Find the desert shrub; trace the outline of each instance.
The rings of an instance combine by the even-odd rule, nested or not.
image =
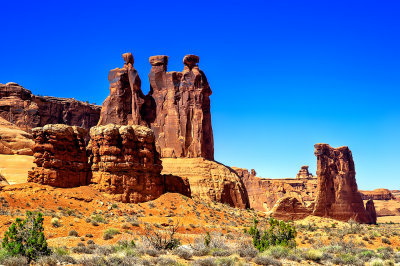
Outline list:
[[[340,257],[343,263],[341,264],[350,265],[364,265],[364,262],[358,259],[355,255],[351,254],[341,254]]]
[[[55,247],[53,248],[52,249],[52,253],[58,255],[62,256],[67,255],[69,254],[68,249],[65,247]]]
[[[95,254],[105,256],[107,256],[114,253],[115,252],[115,248],[114,247],[105,245],[106,246],[96,246],[95,250]]]
[[[105,230],[103,234],[103,239],[106,240],[112,239],[115,235],[120,234],[119,230],[114,228],[109,228]]]
[[[52,226],[56,228],[61,226],[61,225],[58,218],[55,217],[51,219],[51,222]]]
[[[220,266],[231,266],[235,265],[235,264],[237,260],[237,259],[229,257],[227,258],[220,258],[216,260],[217,265]]]
[[[375,260],[371,260],[369,263],[369,265],[374,266],[384,266],[383,260],[379,259],[373,259]]]
[[[26,214],[26,218],[22,221],[20,218],[16,218],[16,220],[8,229],[5,233],[3,239],[2,243],[2,247],[7,251],[14,255],[19,255],[27,257],[28,261],[34,260],[39,256],[45,256],[50,254],[50,249],[48,248],[46,239],[44,235],[43,220],[43,215],[40,213],[33,213],[27,210]]]
[[[17,255],[19,256],[13,256],[3,259],[1,263],[6,266],[25,266],[29,265],[28,258],[23,256]]]
[[[155,258],[152,258],[149,263],[151,263],[148,265],[152,265],[169,266],[173,266],[180,265],[182,264],[178,264],[177,261],[171,258],[167,257],[159,257]],[[143,265],[147,265],[145,264],[140,264]]]
[[[211,253],[212,256],[222,257],[226,257],[232,255],[232,252],[228,249],[213,249]]]
[[[209,258],[199,259],[197,260],[192,263],[193,266],[217,266],[217,264],[215,258],[211,257],[207,257]]]
[[[76,264],[76,263],[75,259],[67,255],[63,255],[53,254],[49,256],[47,256],[39,257],[35,264],[39,265],[48,266],[68,264]]]
[[[179,227],[179,222],[175,225],[171,223],[172,224],[169,224],[167,228],[163,229],[155,229],[154,226],[149,225],[151,224],[146,224],[144,237],[143,235],[142,240],[147,243],[152,247],[157,250],[175,249],[176,248],[180,245],[180,240],[174,237]]]
[[[258,256],[253,260],[256,264],[260,265],[277,266],[281,266],[282,264],[282,263],[275,259],[268,256]]]
[[[190,249],[182,247],[178,247],[180,248],[175,249],[174,254],[186,260],[188,260],[192,258],[193,256],[193,251]]]
[[[271,256],[276,259],[286,258],[289,254],[289,249],[285,247],[281,246],[273,246],[266,250],[267,254]]]
[[[241,241],[238,245],[236,251],[237,255],[238,253],[240,257],[248,257],[253,258],[257,256],[258,255],[258,251],[252,244],[247,242]]]
[[[73,230],[69,231],[68,235],[71,236],[78,237],[79,235],[77,231],[76,230]]]
[[[106,225],[107,221],[106,220],[102,215],[98,214],[95,214],[91,215],[91,221],[93,225],[93,222],[100,223],[105,223]]]
[[[383,244],[384,243],[390,245],[391,243],[391,241],[387,238],[383,237],[381,240]]]
[[[271,246],[278,245],[287,246],[292,247],[296,245],[294,240],[296,235],[296,231],[294,226],[289,223],[272,218],[268,220],[269,227],[266,231],[262,231],[257,227],[258,223],[258,220],[254,219],[254,223],[252,227],[247,231],[253,238],[253,244],[258,250],[262,252]]]
[[[317,262],[321,261],[321,260],[323,257],[324,253],[320,250],[312,249],[310,249],[306,251],[304,255],[305,259],[310,260]]]
[[[92,238],[94,236],[91,234],[86,234],[85,237]]]
[[[93,250],[90,248],[86,246],[79,246],[71,248],[71,250],[73,253],[82,254],[93,254]]]
[[[80,265],[89,266],[107,265],[107,262],[105,258],[99,256],[95,256],[89,257],[84,256],[78,262]]]

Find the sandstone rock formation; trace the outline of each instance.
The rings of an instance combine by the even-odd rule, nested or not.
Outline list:
[[[90,104],[81,102],[74,99],[60,98],[44,96],[35,96],[30,91],[15,83],[10,82],[6,84],[0,84],[0,117],[14,124],[21,129],[28,132],[33,128],[37,127],[41,127],[48,124],[64,124],[82,127],[88,129],[97,124],[100,116],[100,106]]]
[[[32,135],[22,130],[15,125],[5,120],[4,118],[0,117],[0,154],[10,154],[29,155],[33,155],[32,149],[34,144]]]
[[[286,221],[291,220],[299,220],[304,218],[308,216],[312,213],[312,209],[307,207],[295,197],[285,196],[277,201],[270,212],[271,216],[277,219]]]
[[[88,149],[91,153],[90,157],[92,173],[92,181],[94,188],[112,195],[115,200],[134,203],[152,200],[159,197],[164,191],[163,178],[160,174],[162,168],[160,159],[155,147],[154,136],[152,130],[144,126],[132,125],[124,126],[112,124],[104,126],[98,126],[91,128]]]
[[[188,55],[183,58],[184,68],[183,72],[167,72],[168,56],[152,56],[149,60],[152,67],[149,77],[151,87],[148,95],[144,96],[140,88],[140,80],[136,71],[133,67],[133,56],[129,53],[123,55],[126,63],[122,69],[117,68],[111,71],[109,76],[110,84],[110,95],[103,104],[101,118],[98,125],[104,125],[111,123],[126,125],[130,124],[145,125],[153,129],[156,139],[156,145],[161,157],[187,157],[191,158],[200,157],[210,160],[214,160],[214,150],[209,97],[212,93],[205,74],[198,68],[199,57],[194,55]]]
[[[2,186],[9,185],[9,184],[6,178],[0,173],[0,186]]]
[[[226,166],[214,161],[206,160],[203,158],[163,158],[162,161],[163,169],[162,174],[166,175],[170,174],[188,179],[190,186],[192,197],[208,202],[215,201],[228,204],[233,207],[244,208],[249,208],[249,203],[245,187],[242,181],[234,170]]]
[[[144,96],[141,90],[141,81],[137,71],[133,66],[134,62],[134,59],[131,53],[126,53],[122,55],[125,62],[123,68],[117,68],[110,71],[108,78],[110,85],[110,95],[107,97],[102,106],[100,119],[97,125],[106,125],[112,123],[122,125],[139,125],[141,122],[140,108],[144,101]]]
[[[317,183],[317,178],[301,179],[288,178],[282,179],[272,179],[256,177],[254,169],[251,170],[251,174],[247,169],[242,168],[232,167],[238,174],[245,186],[249,198],[250,208],[260,211],[268,212],[272,209],[278,200],[284,197],[288,197],[288,196],[297,198],[302,203],[309,204],[315,199]]]
[[[299,171],[299,172],[296,176],[296,178],[314,178],[314,176],[310,173],[309,172],[308,168],[310,167],[308,166],[302,166],[300,170]]]
[[[368,215],[369,219],[369,223],[376,224],[377,219],[377,215],[376,210],[374,205],[374,201],[371,199],[369,199],[366,204],[366,211]]]
[[[89,170],[88,159],[86,154],[85,139],[87,132],[86,130],[78,127],[58,124],[48,125],[41,128],[34,128],[32,131],[35,139],[34,154],[36,166],[33,171],[28,171],[28,181],[63,188],[87,185],[89,180]]]
[[[359,191],[363,200],[371,200],[369,199],[376,200],[389,200],[396,199],[393,195],[390,190],[381,188],[379,189],[377,189],[370,191],[361,190]]]
[[[355,175],[356,173],[351,151],[345,146],[337,148],[333,148],[327,144],[315,144],[315,154],[317,157],[317,170],[318,182],[317,195],[313,215],[331,218],[344,221],[351,219],[361,223],[374,223],[370,218],[364,207],[361,196],[358,191]]]

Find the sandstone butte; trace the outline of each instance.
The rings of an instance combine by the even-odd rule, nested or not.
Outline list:
[[[78,101],[74,99],[50,97],[48,96],[39,96],[33,95],[30,91],[15,83],[11,82],[6,84],[0,84],[0,117],[8,121],[23,130],[29,132],[32,128],[44,126],[48,124],[64,124],[82,127],[86,129],[96,125],[99,119],[100,113],[100,106],[90,104]]]
[[[362,199],[358,189],[355,177],[356,173],[353,158],[350,149],[346,146],[337,148],[333,148],[327,144],[315,144],[315,154],[317,158],[317,170],[318,182],[317,193],[313,215],[318,216],[331,218],[344,221],[351,219],[361,223],[376,223],[376,213],[373,221],[373,213],[366,212],[376,210],[370,205],[366,211]]]
[[[396,199],[395,195],[394,197],[390,190],[381,188],[370,191],[362,190],[359,191],[363,200],[370,200],[368,199],[377,200],[392,200]]]

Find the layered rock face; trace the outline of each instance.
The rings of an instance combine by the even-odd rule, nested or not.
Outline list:
[[[358,191],[355,175],[356,173],[351,151],[345,146],[337,148],[333,148],[327,144],[315,144],[315,154],[317,157],[317,170],[318,182],[317,195],[313,215],[331,218],[344,221],[351,219],[361,223],[375,223],[376,221],[371,221],[370,217],[364,207],[361,196]]]
[[[297,199],[299,198],[287,196],[278,200],[270,212],[271,216],[272,216],[277,219],[282,220],[288,221],[289,220],[298,220],[303,219],[308,216],[312,213],[312,208],[304,206],[304,204]]]
[[[41,127],[48,124],[64,124],[82,127],[88,129],[97,124],[100,116],[100,106],[93,105],[72,99],[63,98],[35,96],[30,91],[15,83],[9,83],[5,84],[0,84],[0,117],[14,124],[21,129],[28,132],[33,128],[37,127]]]
[[[151,129],[143,126],[133,125],[124,126],[112,124],[104,126],[98,126],[91,128],[88,149],[91,153],[90,158],[92,173],[92,182],[95,188],[106,193],[113,195],[115,200],[134,203],[152,200],[159,197],[164,191],[163,178],[160,174],[162,168],[160,159],[155,147],[154,139],[154,135]]]
[[[371,200],[369,199],[376,200],[389,200],[396,199],[393,195],[390,190],[380,188],[382,189],[377,189],[370,191],[361,190],[359,191],[363,200]]]
[[[88,184],[89,180],[89,170],[88,159],[86,153],[85,141],[84,140],[87,134],[86,130],[78,127],[59,124],[47,125],[41,128],[35,128],[32,130],[35,141],[35,145],[33,148],[36,166],[33,171],[28,171],[28,181],[56,187],[74,187]]]
[[[204,158],[163,158],[162,161],[163,169],[162,174],[167,175],[171,174],[185,178],[189,181],[192,197],[197,198],[203,201],[210,202],[215,201],[228,204],[233,207],[244,208],[249,208],[249,203],[245,187],[242,181],[234,170],[226,166],[214,161],[205,160]]]
[[[0,154],[8,154],[29,155],[33,155],[32,149],[34,145],[34,141],[32,139],[32,134],[26,132],[22,130],[15,125],[5,120],[4,118],[0,117]]]
[[[296,178],[314,178],[314,176],[310,173],[309,172],[308,168],[310,167],[308,166],[302,166],[300,170],[299,171],[299,172],[296,176]]]
[[[110,94],[103,104],[101,117],[97,125],[105,125],[109,123],[114,123],[124,125],[146,125],[154,130],[156,145],[161,157],[186,157],[191,158],[202,157],[210,160],[214,160],[214,150],[209,97],[212,93],[205,74],[198,68],[199,57],[194,55],[188,55],[183,58],[184,68],[183,72],[167,72],[168,56],[152,56],[149,60],[152,67],[149,77],[151,87],[148,95],[144,96],[140,88],[140,79],[136,71],[133,67],[133,56],[129,53],[123,55],[125,62],[123,69],[118,68],[110,71],[109,79],[110,83]]]
[[[242,168],[232,167],[238,174],[245,186],[249,198],[250,208],[260,211],[267,212],[271,210],[279,199],[290,196],[298,199],[302,203],[309,204],[315,199],[317,184],[317,178],[307,179],[297,179],[292,178],[280,179],[271,179],[256,177],[254,169],[249,172],[247,169]]]

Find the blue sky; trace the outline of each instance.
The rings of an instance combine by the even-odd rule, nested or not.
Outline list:
[[[279,178],[295,176],[301,165],[310,165],[311,172],[317,171],[313,145],[320,142],[330,144],[335,147],[346,145],[352,150],[356,166],[359,189],[369,189],[383,187],[400,190],[400,2],[396,1],[207,1],[86,1],[82,3],[75,1],[1,1],[0,30],[0,83],[17,82],[37,94],[74,98],[101,104],[109,93],[107,76],[110,69],[122,66],[121,53],[132,52],[135,58],[135,66],[142,78],[142,89],[146,94],[149,90],[148,75],[150,68],[148,57],[152,55],[165,54],[170,56],[169,70],[183,70],[182,59],[185,54],[196,54],[200,56],[200,68],[206,73],[213,91],[211,98],[216,160],[228,165],[255,169],[261,177]]]

